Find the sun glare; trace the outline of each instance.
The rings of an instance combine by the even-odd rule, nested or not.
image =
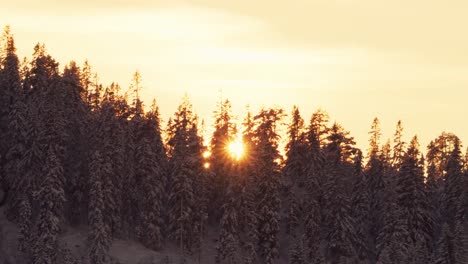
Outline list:
[[[243,157],[244,152],[244,148],[243,143],[241,138],[239,136],[239,138],[232,142],[228,145],[228,150],[230,155],[237,160],[238,160]]]

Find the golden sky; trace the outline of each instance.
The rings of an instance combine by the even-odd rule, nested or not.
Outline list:
[[[392,136],[397,120],[402,119],[407,140],[417,133],[424,147],[443,130],[453,132],[468,141],[468,105],[468,36],[466,29],[468,22],[468,1],[459,0],[314,0],[238,0],[234,1],[220,0],[165,1],[145,0],[18,0],[12,1],[0,0],[0,25],[11,24],[20,56],[30,56],[36,42],[44,42],[50,54],[63,65],[72,59],[81,64],[87,58],[105,85],[114,80],[126,88],[137,68],[141,73],[144,87],[143,94],[148,103],[154,96],[158,100],[165,121],[174,112],[184,93],[188,93],[198,114],[209,122],[221,89],[223,97],[231,99],[236,114],[241,118],[248,103],[254,111],[261,106],[280,105],[289,112],[294,104],[298,105],[306,119],[319,107],[325,109],[355,137],[360,147],[367,148],[368,131],[375,115],[381,119],[384,139]]]

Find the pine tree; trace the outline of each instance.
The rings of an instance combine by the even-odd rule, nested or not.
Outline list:
[[[304,226],[305,240],[307,248],[307,260],[313,263],[321,263],[323,256],[321,248],[321,242],[322,208],[324,208],[324,188],[323,190],[325,170],[324,172],[325,162],[325,157],[321,145],[324,144],[326,134],[330,128],[327,127],[328,121],[328,115],[324,112],[320,110],[312,115],[311,121],[306,135],[307,139],[305,163],[306,164],[306,182],[307,198],[304,206],[306,211]]]
[[[197,209],[194,194],[194,178],[198,176],[202,167],[201,159],[202,155],[202,150],[200,146],[201,141],[197,129],[197,119],[193,114],[192,107],[187,97],[185,98],[175,114],[173,119],[169,121],[168,129],[169,137],[168,145],[169,149],[169,164],[171,175],[169,202],[170,207],[168,210],[170,229],[170,236],[177,241],[182,253],[191,252],[195,238],[195,229],[194,225],[195,211]]]
[[[89,241],[90,242],[89,249],[89,257],[92,263],[100,264],[107,263],[108,259],[108,253],[111,242],[111,236],[109,226],[105,221],[104,216],[106,206],[105,204],[104,189],[103,185],[104,185],[103,179],[106,173],[109,173],[110,168],[98,150],[93,155],[90,171],[91,171],[90,180],[90,184],[91,188],[90,192],[90,196],[88,221],[90,226]]]
[[[16,52],[15,42],[9,26],[6,26],[1,41],[2,46],[0,52],[0,133],[2,136],[0,139],[0,185],[5,194],[9,194],[5,201],[8,206],[7,214],[10,220],[17,216],[14,207],[19,208],[17,205],[21,199],[15,195],[21,176],[18,172],[18,168],[21,158],[24,153],[25,149],[24,145],[26,140],[23,129],[24,129],[25,108],[21,91],[21,82],[19,70],[19,61]]]
[[[460,143],[457,137],[454,142],[454,147],[449,158],[447,162],[447,172],[444,178],[444,214],[446,222],[447,222],[452,230],[454,230],[455,222],[459,220],[460,215],[457,212],[461,206],[462,197],[463,193],[463,180],[462,161],[460,147]]]
[[[327,259],[332,263],[337,263],[341,262],[343,258],[349,257],[353,254],[352,249],[352,244],[357,240],[353,220],[351,216],[349,199],[345,188],[347,185],[347,180],[353,172],[354,168],[351,160],[355,142],[342,127],[336,123],[331,127],[327,141],[328,143],[324,151],[326,156],[325,171],[324,196],[325,206],[323,210],[324,216],[324,224],[321,226],[325,234],[326,241],[325,246]]]
[[[40,187],[39,191],[35,194],[35,198],[39,201],[39,216],[36,229],[37,229],[37,239],[35,239],[33,262],[36,263],[56,263],[58,246],[58,236],[60,229],[60,220],[62,216],[63,205],[65,201],[65,196],[63,187],[64,181],[63,168],[56,154],[57,152],[57,146],[49,145],[47,160],[44,169],[45,177]]]
[[[292,264],[302,264],[306,263],[305,256],[301,239],[299,238],[295,238],[294,240],[290,242],[289,259],[289,263]]]
[[[286,146],[286,161],[285,165],[283,169],[284,181],[287,181],[287,186],[293,189],[292,192],[296,191],[296,188],[304,185],[305,166],[303,165],[306,145],[305,144],[305,135],[303,131],[304,129],[304,121],[301,116],[298,108],[295,105],[292,112],[292,118],[291,123],[288,128],[288,142]]]
[[[430,216],[433,222],[430,241],[431,250],[434,254],[436,247],[437,240],[441,231],[441,224],[442,220],[441,213],[441,207],[442,203],[441,199],[442,195],[442,183],[436,167],[437,165],[436,148],[433,141],[428,145],[427,164],[426,194],[426,195],[430,212]]]
[[[9,131],[10,116],[9,114],[16,100],[19,100],[18,96],[20,92],[20,88],[21,82],[19,72],[19,61],[16,53],[16,49],[13,36],[8,25],[6,26],[2,37],[3,46],[0,52],[0,133],[5,136],[0,139],[0,155],[3,160],[1,162],[2,166],[6,162],[5,159],[8,150],[13,147],[9,138],[14,136],[14,131]]]
[[[385,196],[384,165],[380,158],[380,150],[379,146],[381,133],[379,120],[375,118],[372,125],[371,130],[369,133],[371,137],[369,141],[370,144],[367,157],[369,158],[365,168],[365,173],[367,189],[369,201],[369,230],[367,246],[369,250],[368,255],[370,261],[374,263],[377,259],[377,257],[382,249],[383,243],[379,238],[384,226],[384,219],[383,217]]]
[[[87,204],[85,200],[87,193],[88,157],[90,146],[90,142],[87,137],[87,128],[89,124],[89,115],[85,102],[81,99],[80,95],[83,91],[80,80],[80,69],[73,60],[65,67],[59,84],[61,88],[60,93],[63,94],[61,107],[63,112],[64,128],[65,135],[64,140],[64,172],[66,176],[65,190],[67,201],[65,206],[67,220],[74,224],[80,223],[86,219]]]
[[[162,219],[161,215],[162,207],[165,160],[164,147],[162,143],[159,125],[159,116],[158,109],[153,102],[152,110],[147,114],[145,119],[140,121],[144,123],[138,128],[142,134],[140,139],[136,148],[136,155],[137,167],[136,177],[140,180],[137,189],[143,190],[142,195],[139,199],[141,211],[141,221],[139,230],[142,241],[147,247],[158,250],[161,246],[162,233],[161,231]]]
[[[280,199],[279,194],[280,175],[279,166],[276,162],[279,157],[277,147],[279,136],[277,133],[277,122],[283,117],[283,111],[280,109],[264,109],[254,118],[258,123],[255,130],[256,154],[258,155],[257,166],[258,187],[257,200],[259,201],[257,206],[259,215],[258,220],[258,244],[260,256],[263,262],[267,264],[272,263],[279,256],[279,241],[278,243]]]
[[[227,263],[231,264],[238,263],[239,245],[239,229],[238,202],[235,196],[235,183],[231,180],[231,185],[228,191],[227,197],[228,197],[226,202],[223,206],[223,215],[220,224],[221,229],[217,247],[216,263]]]
[[[442,233],[441,236],[438,241],[437,246],[437,252],[436,257],[434,261],[435,264],[458,264],[455,259],[454,256],[454,245],[452,244],[452,240],[453,236],[449,229],[450,229],[448,225],[444,224],[442,229]]]
[[[243,256],[242,263],[247,264],[252,264],[257,262],[257,257],[256,246],[258,239],[258,231],[257,227],[258,223],[258,213],[256,209],[257,201],[255,198],[257,191],[257,178],[255,174],[256,160],[257,157],[255,149],[254,136],[254,123],[252,115],[249,111],[243,123],[245,129],[243,132],[244,156],[238,163],[240,191],[238,195],[239,205],[239,220],[240,238],[240,242],[243,246],[244,253]]]
[[[467,263],[468,259],[468,236],[466,232],[466,221],[464,222],[458,219],[455,223],[454,235],[453,236],[454,255],[455,263]]]
[[[313,113],[311,118],[310,121],[309,132],[309,136],[313,134],[321,147],[324,147],[326,143],[326,138],[328,133],[328,129],[329,117],[328,113],[321,109],[319,109]]]
[[[398,210],[402,210],[398,216],[406,220],[404,230],[406,230],[408,237],[401,235],[405,239],[399,243],[408,243],[409,248],[420,249],[416,252],[409,252],[408,259],[417,253],[421,253],[419,259],[428,258],[430,246],[429,243],[431,237],[432,223],[425,189],[424,176],[424,169],[420,161],[419,143],[415,136],[411,142],[407,151],[403,159],[398,177],[397,190],[397,198]]]
[[[18,243],[19,250],[29,255],[31,253],[30,250],[32,246],[32,240],[31,236],[32,230],[32,224],[33,224],[31,220],[32,216],[32,211],[31,204],[28,197],[25,194],[20,204],[19,213],[20,213],[19,217],[18,222],[20,229],[20,235]]]
[[[93,166],[100,166],[100,179],[102,186],[104,205],[103,212],[104,222],[109,229],[110,235],[115,233],[120,228],[125,229],[120,226],[122,216],[120,211],[121,205],[119,202],[119,196],[121,192],[119,180],[119,175],[118,164],[113,160],[120,157],[116,154],[118,146],[115,133],[118,133],[118,122],[114,114],[113,106],[108,102],[104,102],[99,110],[93,113],[92,119],[94,126],[91,131],[92,135],[91,143],[92,147],[89,151],[90,155],[89,169],[91,175]],[[102,163],[93,164],[93,156],[97,151],[102,160]],[[133,168],[134,163],[125,165]],[[89,182],[86,186],[90,186],[93,182]],[[126,185],[130,187],[135,185]],[[132,176],[128,175],[129,179]]]
[[[369,225],[368,220],[369,206],[369,202],[366,189],[366,184],[363,172],[362,165],[362,153],[359,149],[355,155],[353,164],[354,170],[354,178],[352,194],[351,207],[351,214],[355,227],[356,232],[355,233],[356,239],[353,243],[354,251],[360,260],[366,259],[368,253],[368,249],[366,243],[366,239]]]
[[[394,136],[393,143],[394,145],[393,150],[392,165],[396,168],[398,168],[402,162],[403,157],[406,143],[402,140],[403,134],[403,129],[401,120],[399,120],[397,124],[396,129]]]
[[[210,180],[210,199],[213,204],[212,211],[209,212],[211,220],[218,221],[221,217],[222,212],[220,209],[225,201],[225,195],[228,185],[229,180],[228,180],[233,168],[234,162],[228,151],[228,146],[235,138],[237,131],[236,126],[232,119],[231,104],[229,100],[218,102],[217,107],[218,109],[214,112],[215,116],[214,132],[211,138],[210,147],[211,154],[209,159],[210,169],[213,177]]]

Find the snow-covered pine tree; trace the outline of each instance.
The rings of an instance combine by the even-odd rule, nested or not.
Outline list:
[[[463,197],[463,192],[466,192],[463,188],[464,184],[463,183],[463,166],[461,152],[461,144],[459,139],[455,138],[454,142],[454,146],[452,151],[448,159],[447,164],[446,170],[447,172],[444,178],[444,214],[445,220],[449,225],[453,233],[455,226],[455,222],[460,220],[461,215],[457,214],[458,209],[460,208]]]
[[[406,261],[410,262],[410,260],[417,253],[422,254],[416,257],[420,259],[428,258],[429,254],[432,225],[432,220],[430,216],[429,206],[427,200],[424,178],[424,168],[420,161],[421,159],[421,154],[419,151],[419,144],[416,135],[412,140],[403,158],[398,176],[397,189],[397,206],[400,211],[397,215],[401,219],[405,219],[404,224],[405,224],[404,231],[408,234],[408,238],[401,234],[402,239],[401,244],[408,243],[408,248],[417,249],[417,251],[409,252]]]
[[[280,197],[280,168],[278,163],[279,153],[277,149],[279,137],[277,130],[278,121],[283,117],[283,109],[262,109],[254,119],[257,123],[255,131],[254,142],[256,142],[257,168],[258,188],[257,193],[258,209],[258,240],[259,254],[263,263],[270,264],[279,256],[279,223],[280,219],[279,212],[281,204]]]
[[[323,210],[324,216],[324,222],[321,228],[325,235],[325,250],[328,261],[332,263],[340,263],[353,256],[354,254],[352,245],[357,241],[355,227],[350,209],[350,199],[348,198],[347,181],[352,175],[354,168],[351,159],[354,147],[354,139],[339,125],[336,122],[330,129],[327,139],[328,143],[324,151],[326,157],[325,170],[324,195],[325,206]]]
[[[303,221],[302,214],[302,199],[298,196],[304,193],[305,181],[306,175],[305,163],[306,147],[304,127],[304,121],[301,116],[298,108],[294,105],[292,113],[292,119],[288,129],[288,134],[289,138],[286,147],[286,161],[282,171],[282,178],[284,187],[286,187],[286,193],[288,202],[284,204],[288,213],[286,221],[287,230],[286,231],[289,237],[289,249],[290,261],[299,262],[304,260],[304,254],[302,244],[302,240],[297,236],[297,232]]]
[[[289,264],[303,264],[307,263],[305,257],[302,236],[297,236],[297,237],[293,239],[290,243],[289,248],[290,246],[289,253]]]
[[[252,181],[248,180],[250,181],[242,183],[242,188],[238,197],[240,205],[240,211],[239,220],[240,230],[243,231],[242,238],[241,243],[242,241],[244,251],[242,263],[247,264],[251,264],[256,263],[257,258],[256,249],[256,243],[258,239],[258,233],[257,226],[258,216],[256,210],[256,205],[254,197],[254,190],[253,186]]]
[[[235,138],[237,131],[236,125],[233,121],[231,106],[231,102],[228,100],[217,102],[217,109],[214,113],[214,130],[210,144],[210,150],[211,154],[209,158],[210,169],[211,173],[209,195],[212,205],[209,214],[211,221],[218,222],[222,215],[222,207],[225,202],[226,197],[225,196],[229,181],[229,176],[232,172],[234,161],[228,152],[227,149],[229,145]]]
[[[239,202],[236,196],[237,188],[235,179],[231,179],[230,187],[229,185],[228,189],[227,198],[225,203],[223,206],[223,215],[221,219],[220,226],[221,229],[216,250],[217,248],[216,263],[227,263],[232,264],[239,263],[239,221],[239,217],[238,213],[239,209]]]
[[[85,102],[81,99],[80,94],[83,90],[80,79],[80,68],[72,60],[65,68],[60,82],[62,98],[62,108],[64,119],[66,136],[64,140],[65,151],[64,152],[64,172],[66,176],[65,190],[67,201],[65,208],[66,217],[69,222],[73,224],[77,224],[82,222],[86,219],[87,203],[85,198],[87,195],[88,159],[90,143],[86,135],[89,122],[89,113]]]
[[[454,236],[453,234],[454,255],[455,263],[459,264],[468,262],[468,236],[466,232],[466,221],[464,222],[458,219],[455,223]]]
[[[397,125],[393,140],[394,146],[392,147],[389,140],[382,148],[379,159],[382,165],[382,173],[385,185],[383,201],[383,213],[382,217],[383,221],[383,228],[377,236],[378,245],[376,247],[378,252],[380,252],[379,261],[386,263],[398,261],[405,261],[406,254],[408,245],[406,241],[407,231],[407,227],[402,220],[402,211],[398,207],[397,186],[398,174],[405,152],[404,148],[406,144],[402,139],[402,133],[403,129],[400,120]]]
[[[28,195],[24,195],[20,203],[18,223],[20,228],[20,235],[18,243],[18,248],[20,251],[29,255],[33,252],[29,252],[34,245],[32,243],[32,224],[33,224],[31,220],[32,216],[32,210]]]
[[[369,142],[370,144],[367,156],[367,163],[365,167],[365,173],[367,189],[369,201],[369,232],[368,237],[369,239],[367,244],[369,261],[375,263],[380,252],[383,242],[378,240],[384,226],[384,220],[383,216],[384,210],[385,192],[384,171],[384,167],[380,157],[381,152],[379,147],[381,134],[380,127],[380,121],[376,118],[375,118],[371,127],[370,136],[371,136]]]
[[[199,261],[203,250],[202,245],[206,221],[208,215],[207,208],[207,187],[204,185],[207,183],[205,171],[203,169],[203,154],[205,150],[203,144],[203,140],[198,131],[198,118],[195,117],[193,124],[188,134],[188,142],[189,152],[191,156],[190,161],[191,170],[193,171],[192,180],[192,186],[194,193],[194,198],[192,212],[193,210],[192,223],[193,228],[192,232],[191,243],[193,246],[193,251],[198,254]]]
[[[169,223],[170,235],[178,244],[182,254],[191,253],[194,240],[195,231],[194,222],[196,206],[194,191],[194,178],[198,176],[202,165],[198,156],[202,155],[200,147],[200,137],[198,136],[196,127],[197,119],[193,113],[192,106],[186,96],[174,116],[174,118],[169,121],[168,128],[169,165],[170,179],[168,218]]]
[[[141,220],[139,230],[139,236],[143,243],[148,247],[154,249],[159,249],[161,246],[162,234],[161,230],[162,226],[161,210],[162,206],[164,173],[165,171],[165,160],[164,147],[162,143],[159,125],[159,114],[157,106],[153,103],[150,112],[148,112],[144,120],[142,119],[143,124],[139,128],[142,135],[137,144],[136,153],[137,168],[136,176],[140,181],[139,188],[141,196],[139,200],[141,211]]]
[[[99,264],[107,263],[108,259],[108,253],[112,240],[109,225],[105,222],[105,218],[104,216],[106,207],[103,188],[105,188],[103,179],[110,171],[110,167],[98,150],[93,154],[90,166],[90,182],[89,205],[88,222],[90,226],[89,239],[89,257],[92,263]]]
[[[442,219],[441,214],[441,207],[442,203],[441,199],[442,195],[442,180],[437,171],[437,150],[433,140],[428,146],[427,159],[427,167],[426,190],[426,195],[428,203],[430,214],[433,223],[431,233],[430,244],[433,257],[436,250],[436,246],[440,232]]]
[[[324,188],[323,190],[324,178],[325,157],[321,147],[325,145],[326,135],[328,132],[328,115],[324,112],[320,110],[313,114],[310,123],[306,136],[306,154],[304,163],[306,164],[306,179],[305,179],[307,194],[304,206],[306,213],[304,219],[304,229],[307,260],[311,263],[321,263],[324,261],[321,247],[321,235],[322,215]]]
[[[288,142],[286,145],[286,160],[285,165],[282,170],[283,176],[283,181],[285,181],[285,184],[288,189],[292,189],[291,192],[297,192],[297,188],[304,186],[305,173],[304,158],[306,146],[305,141],[304,125],[304,121],[301,116],[298,108],[294,105],[292,113],[292,119],[290,124],[288,128]]]
[[[450,231],[450,226],[449,228],[448,224],[444,224],[442,228],[442,232],[440,237],[437,243],[437,248],[436,255],[434,260],[434,264],[460,264],[456,262],[453,241],[453,235]]]
[[[36,228],[37,232],[33,252],[33,263],[44,264],[49,264],[56,263],[58,247],[58,236],[60,229],[60,222],[63,212],[63,205],[65,201],[64,187],[63,186],[64,182],[63,167],[57,155],[57,146],[52,143],[48,146],[47,159],[43,171],[45,175],[43,180],[37,193],[34,195],[36,200],[39,201],[39,215]]]
[[[5,159],[5,163],[3,169],[3,178],[2,185],[10,190],[6,202],[6,214],[9,220],[15,220],[20,213],[21,209],[19,206],[22,198],[18,194],[22,188],[22,190],[27,190],[28,184],[25,173],[29,168],[25,166],[31,166],[32,164],[22,162],[36,162],[32,159],[24,159],[29,156],[25,154],[29,151],[29,145],[32,140],[33,132],[33,120],[29,118],[27,107],[25,103],[25,98],[21,95],[16,101],[9,114],[9,129],[12,133],[10,139],[12,143],[12,147],[8,149]],[[29,154],[38,154],[39,150],[36,152],[32,152]],[[31,192],[26,192],[24,193],[31,194]]]
[[[16,142],[11,140],[11,138],[15,137],[15,131],[10,129],[11,117],[10,113],[13,109],[14,104],[19,98],[21,83],[19,71],[19,61],[16,53],[16,49],[13,36],[9,26],[5,26],[1,41],[2,46],[0,49],[0,134],[3,135],[0,139],[0,163],[2,170],[0,173],[0,185],[3,187],[8,187],[8,182],[5,177],[7,173],[4,168],[4,163],[5,165],[10,157],[7,154],[11,148],[15,147]]]
[[[256,246],[258,239],[258,229],[257,231],[258,214],[256,210],[256,205],[255,194],[256,196],[257,179],[255,173],[256,160],[257,156],[255,150],[255,144],[253,140],[254,136],[254,123],[252,115],[249,110],[243,123],[244,127],[243,135],[244,153],[244,157],[238,161],[239,165],[238,168],[240,177],[239,178],[240,191],[238,195],[239,205],[239,219],[240,241],[243,246],[243,256],[242,263],[247,264],[252,264],[257,262],[257,257]]]
[[[100,179],[102,186],[104,205],[103,212],[104,222],[109,229],[110,235],[116,232],[120,226],[121,218],[120,210],[121,204],[118,203],[121,192],[118,181],[120,179],[114,158],[119,158],[115,155],[116,149],[119,145],[115,142],[115,135],[118,131],[116,128],[118,125],[113,106],[110,102],[104,101],[99,109],[94,112],[92,117],[93,123],[91,143],[92,147],[90,151],[89,171],[91,176],[93,166],[100,166]],[[95,155],[97,150],[103,162],[94,164],[93,155]],[[87,185],[90,190],[92,181],[89,181]]]
[[[367,195],[365,177],[364,179],[362,164],[362,152],[359,150],[357,150],[354,159],[353,163],[354,173],[354,179],[352,191],[351,206],[351,216],[353,219],[355,230],[356,241],[354,241],[352,245],[357,256],[361,261],[367,259],[368,250],[366,245],[368,230],[369,222],[368,224],[369,202]]]

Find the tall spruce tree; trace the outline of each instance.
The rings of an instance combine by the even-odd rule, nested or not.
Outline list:
[[[383,245],[383,241],[381,241],[381,235],[384,225],[384,220],[383,216],[384,210],[385,192],[384,169],[384,165],[380,157],[381,151],[379,146],[381,134],[380,127],[380,122],[378,118],[375,118],[373,122],[369,133],[370,137],[369,142],[369,148],[367,156],[367,163],[365,167],[365,173],[369,203],[369,222],[370,224],[367,244],[369,261],[372,263],[376,262]]]
[[[194,218],[197,204],[196,205],[194,190],[194,180],[198,175],[203,166],[200,162],[202,156],[201,141],[197,129],[197,119],[193,113],[192,106],[186,96],[174,116],[169,122],[168,127],[169,139],[168,143],[169,151],[170,184],[169,205],[168,211],[170,230],[170,236],[176,240],[182,253],[191,253],[195,238]]]
[[[424,175],[424,168],[421,162],[422,157],[419,151],[419,144],[416,136],[411,142],[404,156],[398,176],[397,189],[397,206],[400,211],[398,216],[404,219],[404,232],[407,234],[399,234],[404,239],[399,243],[407,244],[410,249],[415,249],[422,245],[418,251],[408,252],[406,262],[410,262],[411,258],[418,254],[417,258],[421,260],[428,259],[429,255],[431,233],[432,227],[432,220],[430,214],[425,188]]]
[[[112,240],[109,224],[105,222],[105,216],[106,209],[104,193],[104,184],[103,177],[107,176],[106,174],[110,173],[111,168],[99,151],[98,149],[93,155],[90,169],[91,173],[90,178],[90,185],[91,187],[89,195],[89,205],[88,222],[90,226],[89,237],[89,258],[92,263],[100,264],[107,263],[108,259],[108,253]]]
[[[258,189],[257,193],[258,227],[258,242],[259,254],[263,263],[269,264],[279,257],[279,224],[280,218],[279,214],[280,206],[280,168],[278,163],[279,153],[277,148],[278,146],[279,135],[277,129],[278,123],[283,117],[283,109],[262,109],[258,115],[253,119],[257,122],[254,134],[254,142],[256,143],[257,167]]]
[[[56,153],[58,152],[58,146],[51,144],[48,148],[47,159],[43,170],[45,174],[43,182],[40,184],[40,188],[36,194],[35,192],[35,197],[39,202],[39,216],[37,222],[37,238],[36,236],[33,252],[33,263],[42,263],[46,264],[57,263],[58,241],[58,237],[60,229],[60,222],[62,218],[63,209],[63,205],[65,201],[63,168],[60,160]]]
[[[210,149],[211,154],[209,159],[210,169],[212,173],[212,177],[210,180],[210,200],[212,201],[213,205],[209,213],[211,220],[218,222],[221,217],[222,211],[220,209],[223,205],[225,201],[225,196],[229,181],[229,177],[232,172],[234,161],[228,151],[229,144],[234,140],[237,133],[236,125],[233,121],[231,110],[231,104],[229,100],[218,102],[214,117],[215,121],[213,134],[211,138]]]

